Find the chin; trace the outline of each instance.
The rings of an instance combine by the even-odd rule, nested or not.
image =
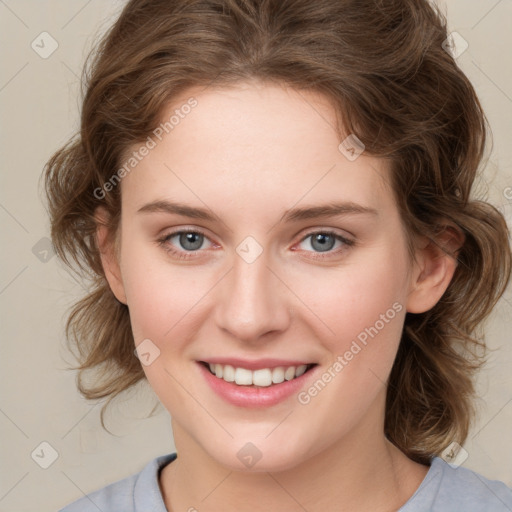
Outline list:
[[[252,441],[245,439],[243,440],[234,440],[228,444],[212,446],[204,446],[204,448],[215,461],[228,469],[232,471],[251,473],[276,472],[289,470],[303,463],[307,456],[304,445],[300,445],[301,449],[294,443],[290,443],[285,440],[270,442],[268,440]]]

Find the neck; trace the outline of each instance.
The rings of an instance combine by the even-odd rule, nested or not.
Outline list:
[[[227,512],[244,510],[249,502],[253,511],[280,510],[318,512],[355,512],[370,510],[377,512],[388,512],[399,509],[414,493],[427,473],[428,467],[413,462],[384,437],[382,421],[365,421],[333,445],[288,470],[272,472],[244,472],[234,471],[219,464],[177,424],[173,422],[173,431],[179,457],[162,471],[160,483],[165,504],[169,512],[190,511],[212,512],[221,510]]]

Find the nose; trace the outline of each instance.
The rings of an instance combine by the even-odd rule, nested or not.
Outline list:
[[[280,279],[274,269],[269,268],[265,252],[251,264],[235,254],[232,270],[223,278],[215,313],[215,319],[218,327],[236,339],[248,343],[258,343],[265,334],[282,332],[286,330],[291,320],[289,300],[286,287]]]

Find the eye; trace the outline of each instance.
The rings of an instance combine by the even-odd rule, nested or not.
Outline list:
[[[187,259],[199,257],[200,251],[209,247],[204,247],[205,242],[209,243],[212,248],[214,245],[202,231],[195,229],[190,229],[186,230],[182,229],[166,234],[157,241],[166,251],[178,259]],[[355,245],[355,240],[350,240],[331,230],[322,230],[309,233],[303,238],[299,244],[309,245],[313,250],[302,247],[301,249],[318,255],[313,257],[317,259],[327,258],[345,251],[349,247]],[[333,250],[337,244],[338,242],[338,248]],[[322,253],[326,253],[325,257]]]
[[[186,259],[197,256],[193,253],[198,253],[200,249],[204,249],[206,248],[202,245],[209,240],[205,234],[197,230],[179,230],[166,235],[157,241],[168,252],[174,255],[180,259]]]
[[[333,254],[338,254],[346,249],[346,248],[354,245],[355,241],[348,239],[333,231],[328,230],[324,230],[310,233],[303,238],[300,243],[312,248],[314,253],[328,253],[328,257]],[[333,250],[337,243],[339,244],[337,250]],[[325,256],[314,256],[322,258]],[[306,247],[306,251],[311,252]]]

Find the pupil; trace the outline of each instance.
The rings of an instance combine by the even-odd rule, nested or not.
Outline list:
[[[327,251],[331,249],[334,245],[335,240],[334,239],[331,235],[325,234],[320,233],[313,237],[312,247],[313,245],[313,247],[321,252]],[[315,248],[315,243],[319,243],[320,245],[316,247]],[[325,241],[329,238],[331,243]]]
[[[202,244],[202,235],[198,233],[183,233],[180,237],[180,243],[184,249],[192,251],[200,248]],[[190,245],[187,244],[192,244]]]

